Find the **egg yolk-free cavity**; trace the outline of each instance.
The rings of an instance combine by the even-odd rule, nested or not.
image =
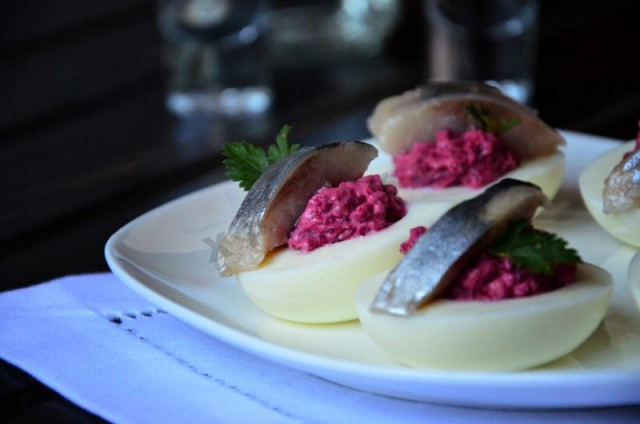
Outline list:
[[[416,142],[406,151],[393,157],[394,169],[393,175],[398,179],[400,188],[416,188],[425,187],[444,188],[454,186],[460,186],[478,189],[497,180],[502,176],[516,168],[519,163],[519,159],[503,140],[495,134],[477,129],[468,130],[460,134],[455,134],[452,130],[444,129],[436,132],[435,139],[431,142]]]
[[[560,187],[565,169],[565,159],[562,151],[551,155],[521,162],[519,166],[503,175],[499,179],[484,187],[477,189],[467,187],[457,186],[442,188],[423,187],[419,188],[406,188],[398,187],[398,195],[407,201],[422,202],[445,202],[456,203],[476,196],[488,187],[502,179],[511,178],[529,182],[539,186],[548,198],[553,199]],[[392,174],[393,170],[393,161],[390,155],[382,154],[371,163],[366,173]]]
[[[400,362],[418,368],[484,371],[505,371],[525,369],[546,363],[569,353],[587,339],[600,323],[607,309],[612,289],[612,278],[606,271],[593,265],[583,264],[578,266],[576,282],[558,290],[529,297],[491,301],[466,301],[441,299],[421,308],[409,317],[398,316],[371,311],[370,307],[379,289],[386,277],[386,273],[372,277],[361,286],[356,295],[356,304],[360,321],[363,327],[378,344]]]
[[[327,323],[351,320],[357,318],[354,300],[356,291],[362,282],[376,274],[392,269],[401,260],[400,245],[406,240],[411,228],[421,225],[430,226],[452,205],[447,203],[435,204],[407,204],[407,214],[401,219],[390,226],[374,233],[318,248],[310,252],[303,252],[287,248],[282,248],[269,253],[257,270],[239,273],[236,277],[245,293],[254,304],[269,314],[288,320],[309,323]]]
[[[500,300],[531,296],[552,291],[571,284],[575,282],[577,269],[576,263],[554,265],[550,274],[532,272],[519,266],[509,258],[486,254],[483,254],[465,270],[460,277],[453,283],[445,297],[457,300]]]
[[[390,184],[384,184],[379,175],[369,175],[354,181],[346,181],[341,183],[336,187],[323,187],[309,199],[306,207],[299,218],[294,229],[290,235],[288,243],[289,248],[309,252],[325,245],[347,240],[381,230],[396,222],[406,214],[406,206],[404,201],[398,196],[396,187]]]
[[[605,154],[594,161],[583,170],[579,178],[579,186],[582,197],[589,211],[598,224],[613,236],[622,241],[636,247],[640,247],[640,209],[634,209],[626,212],[605,214],[603,210],[603,197],[604,182],[611,171],[622,159],[624,154],[634,150],[635,142],[629,142]]]

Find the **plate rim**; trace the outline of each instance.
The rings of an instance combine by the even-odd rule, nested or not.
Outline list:
[[[562,371],[562,379],[558,380],[558,370],[530,370],[511,372],[468,371],[458,370],[431,370],[362,363],[299,350],[271,342],[211,319],[157,292],[135,277],[127,268],[131,266],[144,273],[140,268],[118,255],[115,247],[119,240],[133,227],[150,216],[200,196],[224,184],[234,185],[231,181],[227,180],[193,191],[149,210],[126,224],[110,236],[104,247],[105,258],[110,269],[125,284],[146,299],[170,312],[175,312],[174,317],[234,347],[276,363],[340,383],[339,379],[328,377],[324,371],[343,373],[351,378],[382,379],[389,381],[400,381],[416,386],[438,384],[474,386],[478,388],[513,388],[519,385],[531,386],[552,384],[556,387],[568,389],[581,386],[588,381],[591,386],[637,387],[640,382],[640,368],[635,374],[628,369],[598,370],[571,369]],[[626,400],[621,398],[612,399],[604,398],[599,402],[589,399],[588,403],[577,400],[556,404],[528,402],[519,405],[483,401],[480,405],[493,407],[538,408],[552,407],[560,409],[580,407],[597,407],[630,405],[640,402],[640,396],[629,396]],[[613,148],[622,144],[620,140],[569,131],[560,131],[566,138],[584,138],[599,144],[608,143]],[[428,402],[424,399],[399,396],[389,396]],[[468,401],[459,404],[475,406]],[[364,389],[345,384],[357,390]],[[157,278],[147,273],[148,278]],[[457,402],[443,402],[452,405]],[[190,317],[185,321],[184,316]]]

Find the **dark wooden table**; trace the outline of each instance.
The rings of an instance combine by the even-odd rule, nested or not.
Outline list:
[[[359,139],[368,137],[365,120],[378,100],[416,85],[425,79],[424,49],[426,45],[421,2],[405,0],[402,23],[392,36],[383,55],[373,58],[327,60],[323,63],[275,66],[274,85],[277,97],[272,113],[260,123],[220,123],[201,116],[182,120],[170,114],[164,106],[163,72],[160,61],[161,40],[156,28],[153,1],[7,0],[0,5],[0,80],[4,101],[0,102],[0,194],[0,291],[24,287],[64,275],[107,270],[102,249],[109,235],[140,214],[171,199],[224,179],[219,151],[224,143],[243,137],[259,143],[269,142],[282,123],[293,124],[292,140],[305,145],[336,139]],[[542,2],[534,106],[551,126],[623,139],[634,138],[640,111],[640,85],[638,59],[640,5],[631,0]],[[10,422],[101,422],[99,418],[79,409],[20,370],[0,362],[0,416],[7,415]]]

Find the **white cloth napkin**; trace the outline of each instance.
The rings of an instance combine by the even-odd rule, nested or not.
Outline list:
[[[117,423],[349,423],[385,423],[389,422],[416,423],[530,423],[551,422],[574,423],[624,423],[638,422],[640,407],[566,411],[501,411],[458,408],[394,399],[349,389],[301,372],[272,363],[222,343],[161,311],[129,289],[114,276],[107,273],[67,277],[33,287],[0,294],[0,357],[29,373],[76,404],[107,420]]]

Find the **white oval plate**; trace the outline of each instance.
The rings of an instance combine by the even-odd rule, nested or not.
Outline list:
[[[567,173],[554,207],[537,218],[536,225],[558,233],[579,250],[584,260],[602,266],[615,276],[615,291],[612,302],[603,323],[585,343],[569,355],[540,368],[514,373],[484,373],[411,369],[397,363],[374,344],[356,321],[331,325],[309,325],[287,322],[265,315],[247,300],[233,279],[220,279],[212,262],[217,236],[226,229],[244,194],[234,183],[224,182],[178,199],[141,216],[118,231],[108,241],[105,251],[110,268],[126,284],[173,315],[221,340],[259,356],[353,388],[384,395],[419,401],[490,408],[577,408],[640,403],[640,313],[631,293],[627,279],[628,268],[635,250],[616,241],[601,229],[585,210],[577,190],[577,178],[581,169],[600,154],[618,145],[611,140],[574,133],[563,133],[569,142],[565,151],[568,162]]]

